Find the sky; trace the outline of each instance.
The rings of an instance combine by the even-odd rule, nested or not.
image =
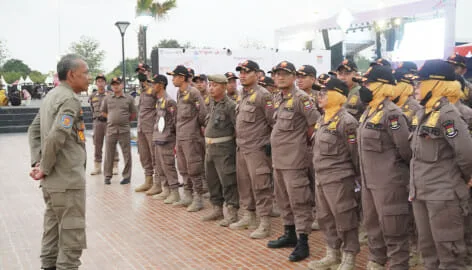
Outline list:
[[[106,72],[111,71],[121,60],[121,37],[114,23],[119,20],[132,22],[125,35],[125,58],[137,58],[137,25],[135,21],[135,0],[0,0],[0,40],[5,41],[10,58],[21,59],[33,69],[45,73],[54,69],[60,55],[67,53],[71,43],[79,40],[81,36],[89,36],[99,41],[101,47],[106,53],[102,68]],[[274,32],[277,28],[314,21],[336,15],[344,6],[353,12],[362,10],[375,9],[383,6],[413,1],[406,0],[283,0],[177,0],[177,8],[169,12],[165,20],[152,22],[148,28],[147,37],[148,57],[152,47],[163,39],[177,39],[180,43],[189,42],[196,47],[229,48],[239,48],[249,40],[263,44],[269,48],[274,47]]]

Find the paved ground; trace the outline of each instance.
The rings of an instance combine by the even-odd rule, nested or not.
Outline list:
[[[143,177],[135,147],[133,147],[133,177],[131,186],[120,186],[118,177],[113,178],[112,186],[104,186],[102,176],[87,177],[87,228],[88,248],[82,256],[83,269],[264,269],[306,269],[308,261],[324,256],[324,240],[321,232],[313,232],[310,237],[311,257],[303,262],[291,263],[286,259],[292,249],[272,250],[266,248],[267,240],[252,240],[248,238],[249,231],[234,231],[217,226],[212,223],[204,223],[199,220],[201,216],[209,211],[208,202],[206,210],[196,213],[187,213],[183,208],[175,208],[133,192],[131,188],[143,182]],[[0,184],[0,269],[10,270],[27,269],[39,269],[40,265],[39,257],[42,217],[44,206],[37,183],[28,177],[29,167],[29,156],[28,143],[26,134],[0,134]],[[272,239],[278,237],[282,230],[281,220],[274,217]],[[358,259],[358,269],[365,269],[367,247],[363,247],[362,252]],[[92,162],[92,139],[88,136],[87,148],[89,161]],[[87,173],[92,169],[89,165]]]

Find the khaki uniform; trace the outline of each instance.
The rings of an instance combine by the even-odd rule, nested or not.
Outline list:
[[[470,179],[472,172],[472,144],[467,125],[462,119],[456,108],[443,97],[433,108],[432,112],[425,115],[424,109],[419,111],[415,120],[419,123],[413,133],[411,145],[413,152],[413,156],[410,166],[411,171],[410,178],[410,199],[413,199],[413,209],[418,230],[420,250],[423,257],[426,269],[465,269],[464,259],[466,254],[464,239],[464,217],[467,213],[468,190],[463,179]]]
[[[179,184],[175,162],[174,150],[176,143],[176,131],[177,109],[177,102],[167,95],[166,96],[158,100],[156,105],[157,115],[157,119],[155,123],[153,136],[152,139],[154,143],[155,169],[156,174],[160,179],[160,183],[171,189],[178,189]]]
[[[213,100],[211,101],[210,112],[207,117],[205,133],[206,146],[205,167],[206,177],[208,184],[210,195],[210,200],[213,205],[221,206],[225,203],[239,209],[239,197],[237,188],[236,173],[236,160],[235,127],[236,117],[235,113],[236,103],[231,100],[227,95],[221,101],[217,102]]]
[[[271,160],[269,151],[271,128],[273,124],[273,114],[275,110],[271,95],[266,89],[256,84],[253,88],[247,91],[243,90],[241,100],[236,109],[236,139],[237,147],[236,154],[237,178],[238,191],[240,198],[240,204],[243,209],[249,211],[253,211],[257,210],[257,214],[261,217],[268,217],[272,209],[272,193],[270,176],[271,172]]]
[[[358,120],[359,120],[364,111],[366,107],[362,102],[360,98],[359,91],[361,87],[360,85],[356,84],[355,85],[349,92],[346,103],[344,104],[344,108],[346,108],[348,112],[352,115]]]
[[[407,184],[408,180],[408,165],[411,158],[411,151],[408,140],[409,128],[405,117],[399,108],[386,98],[369,117],[368,114],[371,107],[367,107],[360,120],[360,126],[358,132],[358,139],[362,185],[362,200],[364,225],[369,241],[369,260],[385,266],[388,258],[390,269],[408,269],[409,252],[408,233],[408,222],[409,216]]]
[[[472,265],[472,189],[469,188],[469,211],[466,217],[465,222],[465,242],[467,251],[466,256],[466,265]],[[465,121],[468,127],[469,132],[472,136],[472,109],[459,101],[455,105],[462,117]],[[464,179],[466,183],[470,179]]]
[[[310,234],[313,220],[312,211],[312,194],[306,168],[307,128],[314,126],[320,116],[311,99],[306,93],[294,87],[288,95],[283,95],[283,100],[279,107],[275,116],[276,120],[271,136],[272,154],[272,160],[274,169],[275,183],[275,197],[281,212],[284,225],[295,225],[298,234]]]
[[[82,250],[86,248],[85,217],[85,174],[86,158],[83,114],[80,100],[67,83],[63,82],[49,93],[42,104],[28,131],[30,144],[32,165],[40,162],[40,167],[46,176],[41,182],[46,209],[44,215],[44,230],[42,239],[41,262],[43,268],[57,267],[57,269],[77,269],[81,265],[80,258]]]
[[[411,95],[406,101],[401,108],[401,109],[403,113],[407,119],[409,127],[410,126],[411,126],[413,116],[417,115],[416,114],[422,107]]]
[[[241,98],[241,96],[239,92],[239,91],[235,91],[232,95],[228,95],[228,97],[236,103],[240,103],[239,102]]]
[[[102,154],[103,144],[106,132],[106,118],[102,118],[100,108],[104,98],[107,96],[107,92],[101,93],[97,91],[92,94],[89,100],[91,107],[92,114],[93,118],[93,132],[94,154],[94,161],[100,163],[102,162]],[[119,161],[118,151],[116,151],[114,160],[115,162]]]
[[[122,172],[123,179],[127,179],[131,178],[131,168],[132,164],[130,139],[130,117],[137,112],[136,108],[134,104],[134,100],[131,96],[124,94],[121,96],[109,95],[104,100],[100,111],[107,114],[107,127],[106,140],[105,155],[104,174],[105,178],[112,178],[112,172],[113,162],[112,158],[116,148],[116,144],[119,143],[121,148],[124,160],[124,168]]]
[[[154,124],[156,121],[156,117],[157,113],[156,108],[156,102],[157,100],[155,92],[152,88],[147,88],[149,89],[144,89],[141,93],[139,103],[139,114],[137,132],[138,130],[138,150],[142,167],[143,167],[146,176],[152,176],[154,173],[154,148],[152,143],[152,139],[154,128]]]
[[[195,193],[202,194],[202,179],[204,174],[203,167],[204,152],[203,139],[201,128],[204,124],[207,110],[204,105],[204,101],[197,89],[189,86],[187,90],[178,93],[177,102],[177,121],[176,125],[177,147],[177,159],[179,172],[184,181],[184,189],[189,190],[193,190]]]
[[[316,191],[315,186],[315,175],[313,163],[313,142],[309,139],[307,140],[306,157],[306,163],[308,176],[312,190],[313,194],[313,198],[315,198]],[[318,108],[318,91],[314,90],[310,90],[309,94],[307,93],[310,97],[311,98],[315,108],[319,111]],[[313,217],[316,221],[316,199],[312,200],[313,205],[312,212]]]
[[[345,252],[350,252],[355,254],[359,253],[360,249],[358,234],[358,226],[359,222],[357,212],[357,204],[355,192],[355,179],[359,174],[359,168],[356,130],[358,125],[358,121],[343,108],[327,123],[321,116],[316,125],[315,130],[313,153],[313,161],[316,178],[316,197],[318,212],[318,222],[326,237],[328,246],[333,249],[340,249],[342,245]]]

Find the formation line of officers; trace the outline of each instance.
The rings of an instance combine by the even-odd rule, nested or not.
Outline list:
[[[212,211],[201,218],[203,222],[216,221],[218,225],[234,230],[251,229],[250,238],[261,239],[271,237],[271,217],[281,216],[284,227],[283,235],[267,243],[268,248],[293,248],[288,257],[291,262],[305,260],[310,254],[308,238],[313,229],[320,229],[326,238],[326,256],[308,263],[309,269],[340,270],[354,269],[365,231],[369,252],[367,269],[408,269],[417,264],[423,264],[425,269],[472,269],[472,219],[470,214],[472,178],[472,110],[466,105],[469,99],[469,86],[462,76],[465,72],[465,58],[455,54],[446,60],[428,60],[420,70],[413,62],[402,63],[394,71],[388,61],[379,59],[360,77],[355,62],[345,59],[334,72],[318,76],[314,66],[304,65],[298,68],[288,61],[281,62],[265,75],[256,62],[249,60],[239,63],[234,72],[210,75],[195,74],[192,69],[179,65],[169,74],[178,91],[176,101],[166,93],[167,77],[159,74],[151,75],[149,66],[141,64],[135,69],[142,85],[138,113],[132,98],[124,93],[121,78],[113,78],[110,83],[114,93],[105,92],[106,78],[100,74],[95,78],[99,90],[90,97],[94,121],[95,160],[92,175],[102,174],[102,148],[105,141],[105,156],[103,170],[105,184],[110,184],[118,169],[117,143],[122,148],[124,163],[121,184],[129,184],[131,180],[130,123],[138,114],[138,150],[146,181],[135,189],[175,207],[185,207],[189,213],[203,210],[205,194],[209,195]],[[59,185],[63,196],[72,190],[84,188],[81,184],[75,187],[62,171],[57,175],[57,186],[48,185],[59,161],[48,156],[63,152],[69,135],[80,145],[84,145],[82,113],[80,108],[69,109],[64,88],[76,89],[67,75],[65,80],[44,102],[55,108],[67,108],[50,112],[47,107],[42,108],[29,130],[32,153],[32,178],[41,180],[47,208],[45,218],[49,220],[48,210],[56,211],[50,200]],[[43,237],[43,268],[48,269],[52,257],[46,233]],[[183,193],[179,192],[178,173],[183,178]],[[70,252],[71,242],[58,246]],[[56,219],[60,223],[69,218],[67,213]],[[71,258],[58,253],[57,262]],[[85,230],[83,243],[75,249],[85,248]],[[51,117],[51,121],[42,120],[44,114]],[[54,128],[43,132],[43,125]],[[243,89],[237,90],[238,79]]]

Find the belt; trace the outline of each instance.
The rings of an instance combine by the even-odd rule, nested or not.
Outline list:
[[[206,144],[214,144],[226,142],[233,140],[235,138],[232,136],[225,136],[227,137],[211,138],[205,137],[205,140]]]

